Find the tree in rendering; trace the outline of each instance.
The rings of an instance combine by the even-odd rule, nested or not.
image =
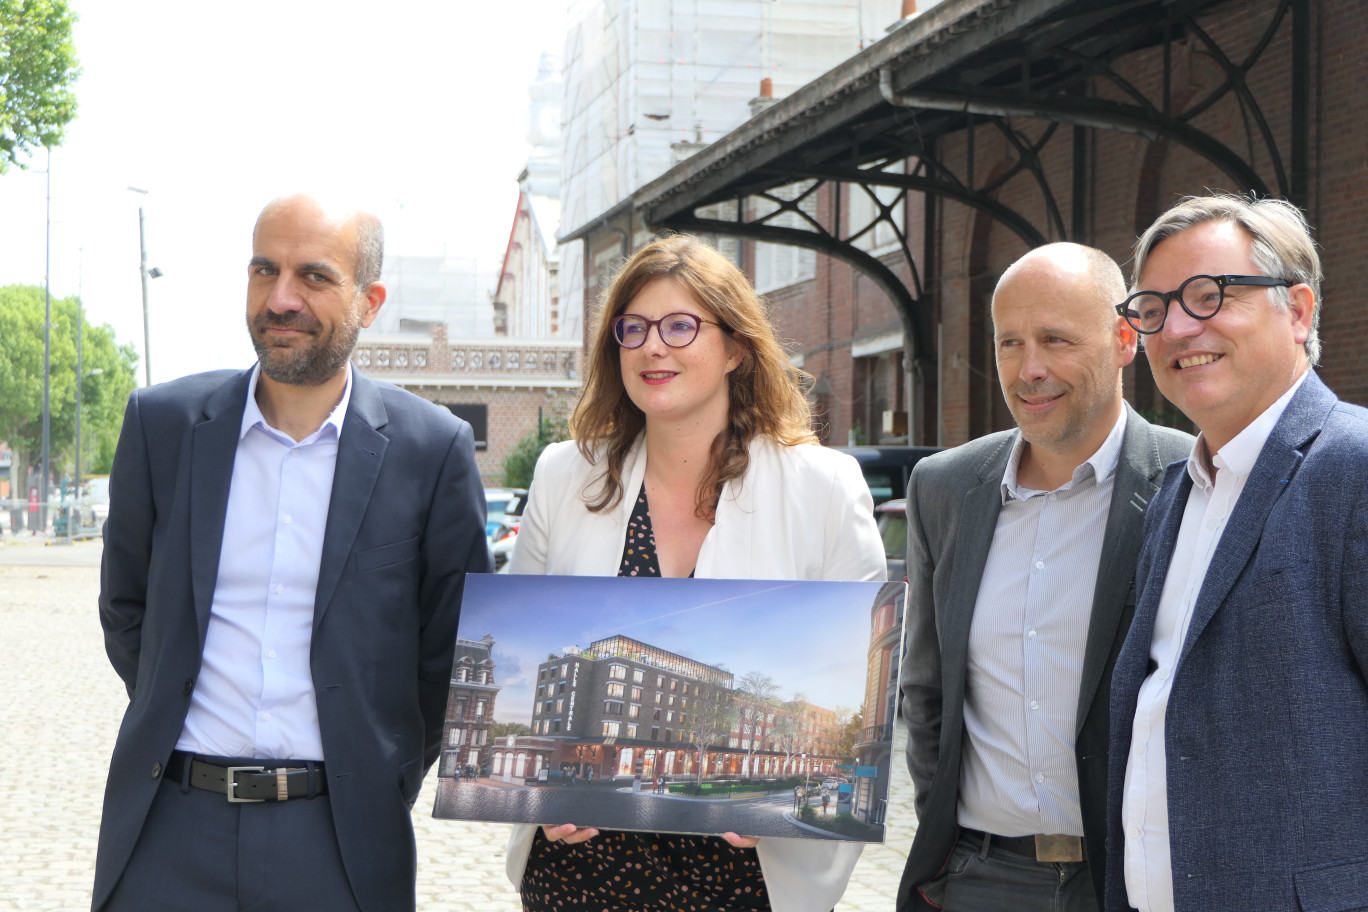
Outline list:
[[[762,746],[778,705],[779,684],[770,676],[754,670],[741,677],[734,690],[734,702],[738,727],[742,737],[742,747],[746,750],[743,775],[748,778],[752,775],[753,756]]]
[[[731,695],[721,688],[699,685],[699,690],[689,703],[689,712],[686,716],[687,720],[682,727],[683,734],[692,743],[695,753],[696,782],[702,784],[705,774],[708,749],[726,745],[735,714]]]

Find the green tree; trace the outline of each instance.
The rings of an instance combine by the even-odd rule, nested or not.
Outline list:
[[[42,431],[44,289],[32,286],[4,286],[0,288],[0,439],[8,443],[16,458],[10,476],[21,487],[26,474],[23,468],[41,459]],[[118,345],[110,326],[93,327],[86,322],[82,342],[82,454],[87,473],[108,473],[128,396],[136,385],[137,354],[131,345]],[[76,298],[52,299],[52,315],[49,394],[51,462],[58,478],[74,475],[76,352]]]
[[[853,760],[855,756],[854,746],[864,726],[863,709],[852,714],[842,729],[838,746],[838,755],[845,760]]]
[[[525,724],[514,722],[492,722],[490,729],[490,735],[491,739],[499,739],[511,734],[517,736],[524,736],[532,734],[532,729]]]
[[[60,146],[66,125],[74,118],[76,111],[75,95],[70,88],[80,73],[71,34],[75,17],[65,0],[0,0],[0,174],[4,174],[13,163],[23,168],[34,148]]]
[[[525,488],[530,485],[536,462],[545,448],[552,443],[569,439],[569,432],[567,422],[564,416],[555,416],[550,419],[539,422],[539,428],[520,439],[503,461],[504,483],[506,487]]]

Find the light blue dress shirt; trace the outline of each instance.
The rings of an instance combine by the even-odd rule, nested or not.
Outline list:
[[[315,597],[340,435],[352,387],[350,368],[342,398],[318,430],[299,442],[268,425],[255,399],[260,367],[252,373],[231,479],[219,564],[201,666],[177,749],[211,756],[324,761],[309,658]]]

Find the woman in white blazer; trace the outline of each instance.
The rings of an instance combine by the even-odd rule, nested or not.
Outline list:
[[[868,489],[854,460],[817,445],[799,378],[778,344],[764,306],[740,271],[717,251],[690,237],[674,236],[643,247],[624,265],[605,297],[586,372],[585,389],[570,422],[575,441],[549,446],[538,462],[512,560],[513,573],[824,580],[883,580],[886,566]],[[600,831],[568,825],[549,827],[516,826],[506,863],[527,910],[651,909],[658,910],[727,909],[820,912],[831,909],[843,893],[861,848],[853,843],[738,836],[703,837]]]

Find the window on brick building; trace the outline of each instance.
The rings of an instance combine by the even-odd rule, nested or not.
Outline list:
[[[475,440],[475,450],[485,450],[488,446],[488,406],[483,403],[444,403],[450,412],[470,424]]]

